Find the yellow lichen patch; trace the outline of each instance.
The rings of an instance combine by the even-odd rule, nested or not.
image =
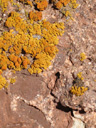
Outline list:
[[[67,18],[68,16],[71,17],[71,15],[70,11],[66,10],[67,11],[63,11],[63,13]]]
[[[6,20],[5,25],[5,27],[7,27],[9,31],[4,31],[0,37],[0,89],[4,87],[8,87],[8,83],[7,83],[5,78],[1,76],[2,72],[9,69],[10,70],[19,71],[23,69],[28,69],[28,70],[30,74],[36,73],[40,73],[48,68],[51,64],[52,58],[53,60],[56,54],[57,54],[58,50],[56,46],[57,45],[59,41],[58,36],[61,36],[64,32],[64,23],[53,23],[53,24],[45,20],[41,21],[42,17],[42,13],[40,12],[39,11],[42,11],[46,9],[49,1],[45,0],[33,0],[35,1],[27,0],[19,0],[18,3],[13,3],[13,0],[0,0],[0,6],[1,6],[3,13],[7,8],[9,2],[16,6],[17,6],[19,10],[22,3],[29,5],[32,7],[34,5],[38,11],[33,12],[34,11],[29,12],[29,19],[27,20],[22,19],[20,14],[14,11],[11,12]],[[71,8],[76,8],[77,6],[76,0],[53,0],[53,3],[57,9],[61,9],[63,7],[65,8],[70,5]],[[11,84],[15,83],[16,79],[11,77],[10,82]],[[70,12],[66,11],[64,16],[70,16]],[[19,6],[19,2],[22,2],[20,5]],[[28,17],[28,13],[26,13],[27,15],[27,19]]]
[[[84,61],[86,58],[86,54],[85,53],[81,53],[80,56],[80,58],[81,56],[80,61]]]
[[[14,84],[16,82],[16,78],[11,78],[10,81],[11,84]]]
[[[28,68],[28,72],[31,74],[33,74],[33,69],[32,68]]]
[[[58,1],[54,0],[52,0],[50,1],[54,4],[52,5],[59,10],[60,10],[60,11],[64,16],[69,17],[72,21],[73,19],[71,14],[71,10],[72,12],[74,8],[75,10],[78,6],[77,2],[75,1],[77,0],[56,0]]]
[[[77,75],[78,78],[82,80],[84,79],[82,76],[82,72],[79,72]]]
[[[58,51],[57,47],[55,46],[58,44],[59,40],[58,41],[58,36],[61,36],[64,32],[64,23],[55,23],[53,24],[45,20],[42,21],[37,23],[36,22],[32,24],[33,23],[28,22],[23,20],[17,12],[11,12],[10,18],[9,16],[5,24],[8,28],[13,27],[9,32],[4,32],[0,38],[0,51],[1,49],[0,58],[0,69],[2,70],[6,70],[7,68],[17,70],[15,71],[19,71],[23,69],[27,69],[28,67],[28,71],[32,74],[33,73],[39,73],[46,69],[51,65],[51,61],[55,56]]]
[[[71,90],[70,91],[73,95],[80,96],[84,94],[84,92],[85,92],[89,89],[86,87],[82,86],[80,87],[76,86],[72,86]]]
[[[42,12],[37,12],[39,11],[34,12],[32,10],[29,14],[29,18],[33,20],[34,21],[38,21],[42,19]]]
[[[78,7],[78,5],[76,1],[77,0],[70,0],[71,2],[70,6],[74,9]]]
[[[9,28],[11,27],[15,27],[16,31],[20,32],[18,33],[26,32],[27,30],[27,25],[26,21],[23,20],[19,15],[19,13],[18,13],[14,11],[15,12],[11,12],[11,16],[9,17],[8,18],[5,23],[5,26]]]
[[[47,69],[51,64],[51,62],[52,58],[48,55],[45,53],[39,53],[41,54],[37,54],[36,59],[32,65],[31,66],[31,67],[33,71],[33,73],[38,73],[42,72],[43,69]]]
[[[6,85],[7,83],[5,78],[0,75],[0,89],[3,89],[1,88],[6,87]]]
[[[53,39],[55,42],[53,43],[57,44],[58,43],[54,43],[59,41],[58,40],[57,36],[59,35],[62,35],[64,32],[64,27],[65,29],[64,24],[65,23],[56,23],[52,24],[49,22],[45,20],[44,20],[42,24],[42,27],[44,28],[46,28],[42,31],[44,38],[48,39],[47,38],[51,40],[49,41],[51,44]],[[55,41],[55,40],[56,40],[57,41]]]
[[[7,7],[9,2],[12,3],[13,3],[13,0],[0,0],[0,5],[2,9],[3,12],[7,10]]]

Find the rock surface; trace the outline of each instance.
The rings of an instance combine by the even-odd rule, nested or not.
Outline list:
[[[78,9],[74,13],[73,17],[73,21],[69,20],[68,22],[62,18],[60,20],[65,22],[66,28],[64,35],[61,37],[59,37],[59,42],[58,46],[59,51],[52,65],[48,70],[37,76],[35,75],[30,75],[26,72],[21,72],[16,74],[17,80],[15,84],[8,87],[8,90],[4,90],[4,89],[0,91],[0,128],[78,128],[96,128],[96,70],[96,4],[95,0],[80,0]],[[82,72],[82,76],[85,77],[83,81],[85,86],[89,88],[83,95],[79,97],[74,95],[70,95],[69,91],[73,83],[74,78],[76,77],[79,72]],[[60,14],[57,10],[50,11],[51,7],[48,7],[43,13],[43,18],[45,18],[51,22],[59,21]],[[85,53],[87,57],[84,61],[80,61],[80,53]],[[2,28],[4,20],[0,26]],[[5,17],[2,16],[2,19],[5,20]]]

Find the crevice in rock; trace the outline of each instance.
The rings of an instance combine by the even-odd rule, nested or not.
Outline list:
[[[19,103],[20,111],[19,113],[21,113],[21,116],[23,114],[27,116],[28,116],[29,119],[33,119],[37,121],[35,122],[37,122],[44,127],[49,128],[51,124],[49,123],[51,122],[47,121],[46,116],[43,111],[36,106],[30,103],[31,102],[24,99],[21,97],[18,98],[19,102],[17,103]],[[19,112],[19,109],[18,110]]]
[[[8,89],[6,88],[4,88],[4,92],[8,95]]]
[[[71,108],[62,106],[60,102],[59,102],[56,107],[58,109],[65,112],[66,113],[71,112],[71,116],[75,116],[73,114],[73,110]]]
[[[85,114],[86,113],[83,109],[78,112],[81,114]]]
[[[58,78],[56,80],[60,78],[60,72],[58,72],[54,75]]]
[[[57,98],[53,93],[51,89],[50,94],[50,95],[54,97],[55,98],[54,101],[55,103]]]
[[[58,99],[56,95],[54,95],[53,91],[54,89],[55,88],[57,83],[60,78],[60,72],[56,72],[55,74],[56,78],[54,85],[54,87],[52,90],[51,88],[50,95],[52,96],[56,99],[54,99],[54,102],[57,102],[55,100]]]
[[[22,100],[25,104],[38,110],[41,112],[42,112],[43,115],[45,116],[43,112],[36,106],[31,104],[30,105],[30,101],[27,101],[21,98],[21,102]]]
[[[56,86],[56,84],[58,80],[59,78],[60,80],[60,72],[59,72],[55,73],[56,78],[55,83]],[[55,87],[55,86],[54,86],[54,87]]]

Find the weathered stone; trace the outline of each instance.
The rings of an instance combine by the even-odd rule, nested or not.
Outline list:
[[[46,72],[42,73],[37,77],[34,75],[29,75],[26,71],[22,73],[22,72],[16,74],[17,76],[17,80],[15,84],[9,86],[8,90],[0,90],[0,128],[64,128],[84,128],[86,125],[86,128],[96,128],[96,42],[96,19],[96,7],[95,0],[81,0],[77,2],[80,4],[78,8],[73,14],[73,20],[64,20],[63,15],[57,10],[52,9],[52,5],[48,6],[46,10],[42,11],[44,20],[45,18],[52,23],[59,21],[63,21],[66,27],[64,35],[61,37],[59,37],[59,43],[57,46],[59,51],[55,58],[52,62],[52,64]],[[70,89],[73,84],[73,81],[76,77],[79,72],[82,72],[82,76],[85,77],[83,81],[85,86],[88,86],[89,90],[85,92],[82,96],[78,97],[69,93]],[[0,34],[6,30],[4,26],[5,21],[8,15],[6,11],[4,16],[0,13],[1,20],[0,21]],[[25,8],[28,13],[33,9],[28,6],[24,5],[20,3],[21,8]],[[8,8],[8,13],[17,9],[9,3]],[[86,54],[86,58],[84,61],[80,61],[80,54],[84,52]],[[56,78],[56,73],[59,72],[61,77]],[[6,79],[11,75],[7,71],[8,77],[5,72]],[[56,104],[61,103],[61,107],[58,108]],[[25,19],[26,17],[21,16]],[[68,111],[64,110],[68,109]],[[22,14],[22,9],[21,12]]]

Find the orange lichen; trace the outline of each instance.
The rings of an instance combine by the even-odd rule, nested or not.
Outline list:
[[[57,9],[61,9],[63,6],[63,5],[59,0],[55,5],[55,6]]]
[[[41,11],[45,10],[47,8],[48,4],[47,0],[41,0],[39,3],[38,1],[36,2],[37,8],[38,9]]]
[[[16,68],[20,68],[20,64],[17,62],[15,62],[15,66]]]
[[[2,74],[2,70],[0,68],[0,76]]]
[[[8,69],[7,68],[7,64],[6,64],[4,65],[3,65],[1,69],[4,70]]]
[[[20,57],[18,57],[17,60],[17,61],[20,65],[22,61]]]
[[[70,0],[60,0],[60,1],[65,7],[69,2],[70,4]]]
[[[6,87],[8,86],[6,80],[1,75],[3,71],[3,70],[10,69],[14,70],[15,71],[19,71],[23,69],[28,69],[29,73],[31,74],[35,73],[39,73],[48,68],[51,64],[52,59],[54,58],[58,51],[58,50],[56,46],[57,45],[59,41],[58,36],[61,36],[64,32],[64,23],[53,23],[53,24],[45,20],[41,21],[40,21],[42,18],[42,12],[38,12],[41,11],[42,11],[46,9],[48,5],[48,1],[46,0],[33,0],[35,1],[27,0],[20,0],[18,1],[23,3],[21,4],[27,4],[31,6],[31,8],[34,4],[38,11],[34,11],[29,12],[29,19],[31,20],[25,20],[21,18],[20,14],[14,11],[11,12],[8,17],[5,23],[5,27],[7,27],[9,31],[5,31],[0,37],[0,84],[0,90],[2,87]],[[56,8],[61,10],[63,6],[64,7],[67,6],[67,5],[72,8],[76,8],[77,6],[76,0],[52,0]],[[19,7],[21,6],[17,3],[13,3],[13,0],[0,0],[0,5],[2,8],[3,13],[7,8],[9,2]],[[10,80],[11,83],[14,83],[15,80],[11,79],[13,80]],[[70,13],[66,12],[66,16],[69,16],[69,14]],[[28,19],[28,14],[27,17]]]
[[[11,12],[11,14],[6,21],[6,25],[8,28],[13,27],[14,29],[15,30],[12,29],[8,32],[4,32],[2,36],[0,38],[0,47],[1,51],[0,56],[0,69],[3,70],[8,69],[6,68],[17,70],[15,71],[20,71],[21,69],[25,69],[29,68],[28,70],[31,74],[34,73],[39,73],[46,69],[51,65],[51,61],[55,56],[58,51],[57,47],[55,46],[57,45],[59,40],[58,40],[57,36],[62,35],[64,32],[64,23],[55,23],[53,24],[45,20],[44,20],[40,22],[31,24],[31,23],[23,20],[17,12]],[[14,30],[17,31],[19,33],[14,33]],[[22,25],[25,25],[23,28]]]
[[[26,21],[22,21],[24,20],[19,16],[19,13],[15,12],[14,10],[12,13],[11,11],[11,16],[7,18],[6,23],[5,21],[5,26],[9,28],[11,27],[15,27],[16,31],[18,31],[20,33],[28,31],[27,30],[27,25]],[[10,31],[10,33],[11,33],[11,32]],[[21,36],[22,36],[22,35],[21,34]],[[22,37],[22,39],[23,39],[23,38]],[[21,39],[21,41],[22,41],[22,40]]]
[[[33,6],[32,1],[27,0],[27,4],[31,6],[32,7]]]
[[[42,19],[42,12],[37,12],[39,11],[33,12],[32,10],[29,14],[29,18],[35,21],[38,21]]]
[[[60,10],[60,11],[64,16],[68,17],[73,20],[71,13],[71,10],[72,12],[74,8],[75,10],[78,6],[77,2],[75,1],[77,0],[56,0],[58,1],[54,0],[52,0],[50,1],[54,4],[52,5],[59,10]]]
[[[30,61],[25,55],[24,57],[22,56],[21,55],[22,63],[23,68],[27,69],[27,67],[30,63]]]
[[[17,58],[19,58],[13,54],[12,54],[8,56],[11,61],[15,63],[17,62]]]

